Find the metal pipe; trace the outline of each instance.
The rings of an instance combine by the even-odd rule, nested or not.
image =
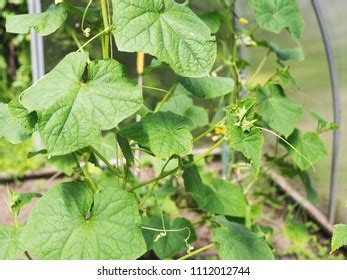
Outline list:
[[[311,0],[312,4],[319,26],[324,44],[329,67],[329,71],[330,75],[332,92],[333,102],[334,121],[339,127],[341,123],[340,93],[339,90],[339,83],[336,63],[334,57],[332,45],[329,36],[327,27],[323,17],[323,14],[318,0]],[[331,176],[330,181],[330,192],[328,214],[329,222],[333,224],[335,220],[337,197],[337,178],[338,156],[340,144],[340,132],[339,128],[334,131],[333,137],[332,156]]]
[[[43,38],[32,30],[31,29],[30,36],[30,50],[31,54],[32,74],[32,81],[33,83],[40,79],[44,74],[45,70],[44,65],[44,55]],[[41,11],[41,1],[39,0],[29,0],[28,3],[28,10],[29,14],[38,13],[42,12]]]

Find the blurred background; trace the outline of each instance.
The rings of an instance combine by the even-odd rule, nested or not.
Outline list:
[[[307,131],[315,129],[316,123],[310,116],[310,111],[320,112],[328,120],[333,120],[333,110],[331,86],[325,50],[316,17],[310,1],[306,0],[298,0],[301,9],[306,23],[306,28],[301,40],[306,59],[302,62],[290,62],[291,71],[301,90],[288,93],[291,98],[304,104],[307,110],[299,126]],[[321,8],[324,14],[338,69],[342,113],[341,140],[338,169],[338,197],[335,223],[347,223],[347,130],[346,126],[347,114],[347,37],[345,33],[347,21],[346,15],[347,7],[347,1],[335,0],[320,1]],[[6,102],[10,100],[31,84],[30,36],[7,34],[4,29],[5,17],[9,14],[27,13],[27,0],[0,0],[0,102]],[[27,160],[27,154],[34,149],[35,145],[31,139],[19,145],[12,145],[0,138],[0,184],[2,178],[20,178],[25,173],[31,172],[54,166],[52,162],[47,162],[42,158],[36,157]],[[319,199],[317,206],[323,213],[327,214],[330,188],[332,133],[326,133],[322,135],[329,153],[316,166],[316,172],[310,171],[313,185],[318,194]],[[47,73],[52,67],[68,53],[77,49],[69,31],[65,28],[60,28],[55,34],[43,38],[44,50],[44,66]],[[175,78],[169,70],[151,72],[145,76],[145,85],[167,89],[171,86]],[[136,58],[134,54],[120,53],[114,49],[114,57],[126,66],[129,76],[136,80]],[[243,48],[241,52],[243,57],[256,67],[265,55],[267,50],[248,48]],[[257,37],[267,39],[278,44],[282,47],[294,47],[287,34],[274,35],[258,30]],[[198,13],[204,13],[213,9],[216,5],[212,1],[190,0],[190,6]],[[250,24],[254,23],[254,16],[248,6],[248,1],[238,0],[237,15],[249,19]],[[272,74],[276,61],[272,56],[258,78],[259,82],[265,81]],[[145,102],[150,107],[162,98],[162,94],[144,89]],[[81,35],[79,21],[70,17],[69,21],[81,42],[85,42],[86,38]],[[93,58],[100,59],[101,45],[97,42],[87,49]],[[6,203],[1,199],[0,204],[0,224],[8,223],[8,218],[2,213]],[[42,10],[46,9],[53,1],[41,0]],[[217,105],[212,102],[205,104],[200,100],[194,101],[208,107],[212,108]],[[73,1],[68,2],[84,7],[88,1]],[[38,188],[47,188],[48,184],[38,181]],[[3,199],[5,193],[4,188],[0,188],[0,193]],[[250,76],[255,69],[250,68],[246,74]],[[150,64],[151,58],[146,57],[146,64]],[[99,31],[91,30],[91,37]],[[30,185],[23,187],[30,189]],[[3,181],[4,187],[7,182]],[[293,181],[294,187],[297,182]]]

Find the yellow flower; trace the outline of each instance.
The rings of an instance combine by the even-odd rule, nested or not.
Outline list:
[[[227,132],[227,128],[225,127],[216,127],[215,129],[215,133],[218,135],[226,135]]]
[[[245,18],[240,18],[239,21],[241,25],[246,25],[250,22]]]

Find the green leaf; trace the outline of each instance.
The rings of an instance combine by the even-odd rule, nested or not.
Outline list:
[[[338,224],[334,226],[334,229],[331,244],[331,253],[332,253],[337,250],[343,246],[347,245],[347,225],[343,224]]]
[[[278,60],[283,61],[291,60],[301,62],[305,59],[304,53],[302,47],[300,46],[296,48],[286,49],[282,49],[276,44],[271,42],[265,41],[260,41],[262,42],[257,42],[258,45],[263,46],[267,48],[276,54]]]
[[[31,133],[26,129],[18,122],[16,121],[14,117],[10,114],[8,105],[3,103],[0,103],[0,124],[1,122],[0,131],[0,137],[4,137],[10,142],[13,144],[17,144],[22,142],[30,137]]]
[[[286,145],[290,156],[297,166],[303,171],[311,167],[311,163],[313,164],[317,162],[319,159],[327,154],[326,148],[320,138],[317,134],[313,132],[303,133],[296,129],[293,133],[288,139],[289,143],[295,147],[297,151]],[[298,150],[302,155],[297,152]],[[307,159],[302,156],[303,154]]]
[[[121,157],[120,156],[117,152],[117,143],[116,136],[114,132],[108,132],[100,138],[99,141],[94,144],[93,143],[93,148],[103,156],[106,160],[111,161],[117,159],[117,156]]]
[[[26,205],[31,203],[33,198],[37,198],[43,196],[39,193],[32,193],[34,192],[26,193],[22,193],[9,190],[8,191],[8,205],[12,214],[16,216],[18,216],[19,213],[22,208]]]
[[[217,12],[213,11],[211,12],[205,13],[200,16],[201,20],[209,27],[212,33],[216,33],[219,31],[221,24],[221,15]]]
[[[290,84],[294,86],[297,89],[299,89],[299,87],[296,82],[295,80],[289,71],[289,67],[287,66],[287,67],[276,68],[276,74],[271,78],[271,82],[282,85],[283,88],[287,88]]]
[[[170,111],[176,114],[183,116],[185,115],[186,111],[194,105],[193,99],[189,97],[190,93],[180,84],[178,84],[174,92],[170,98],[165,102],[161,108],[161,111],[166,111],[164,112]]]
[[[318,195],[314,188],[312,184],[312,181],[310,175],[307,171],[300,171],[298,168],[298,174],[305,188],[306,194],[309,201],[314,204],[317,204],[318,200]]]
[[[189,130],[193,130],[208,125],[209,121],[209,118],[208,113],[206,109],[202,107],[193,105],[195,106],[190,107],[187,111],[186,111],[184,116],[190,120],[192,124],[192,125]]]
[[[35,31],[35,32],[43,36],[48,35],[56,31],[59,27],[63,25],[67,17],[68,11],[68,5],[62,3],[58,5],[51,5],[46,11],[42,13],[34,14],[12,15],[7,17],[6,22],[6,31],[10,33],[24,34],[29,33],[32,27]]]
[[[215,38],[211,36],[211,31],[207,25],[188,8],[186,4],[179,4],[172,0],[140,0],[136,1],[124,0],[113,0],[113,21],[115,28],[113,31],[118,49],[121,51],[134,52],[142,52],[150,54],[167,63],[178,75],[190,77],[202,77],[208,75],[215,61],[216,55],[216,47]]]
[[[264,142],[264,138],[261,132],[258,128],[253,128],[248,132],[243,130],[239,127],[234,126],[229,129],[228,138],[230,146],[234,149],[242,153],[249,160],[253,167],[254,172],[257,176],[258,172],[259,174],[262,151],[262,147]]]
[[[306,226],[304,224],[297,222],[293,220],[290,220],[286,222],[283,232],[284,230],[284,235],[286,239],[290,241],[295,245],[306,245],[310,240],[310,235],[308,231]]]
[[[278,85],[270,84],[265,87],[258,87],[256,91],[257,99],[259,106],[259,113],[267,120],[270,127],[281,134],[287,137],[293,132],[299,121],[303,113],[303,106],[299,104],[295,103],[286,97],[282,88]]]
[[[30,111],[38,111],[38,127],[49,155],[62,155],[70,153],[95,143],[100,136],[101,130],[108,130],[114,128],[120,122],[137,112],[143,104],[140,87],[134,85],[125,78],[123,68],[117,61],[110,59],[90,62],[88,66],[88,80],[84,83],[80,81],[89,58],[87,53],[81,52],[68,54],[51,72],[23,93],[21,103]]]
[[[189,130],[191,123],[188,119],[170,112],[159,112],[149,114],[139,122],[134,124],[131,124],[120,130],[119,134],[126,138],[136,141],[140,145],[150,148],[155,155],[160,158],[167,158],[173,155],[185,156],[191,152],[193,144],[192,145],[193,138]]]
[[[216,214],[225,215],[236,217],[245,217],[246,213],[246,201],[242,190],[240,186],[231,183],[225,180],[219,179],[214,179],[212,182],[212,186],[205,186],[204,189],[208,203],[202,208],[207,211],[210,211]]]
[[[20,255],[24,252],[22,245],[19,240],[21,233],[21,228],[17,228],[9,226],[3,226],[1,227],[0,228],[0,260],[14,260],[19,259]]]
[[[212,182],[212,186],[208,186],[203,184],[196,166],[194,166],[185,170],[183,174],[184,183],[186,191],[192,193],[193,198],[197,203],[200,209],[207,212],[209,211],[216,214],[238,217],[244,217],[246,214],[246,201],[242,189],[238,186],[221,179],[214,179]]]
[[[279,33],[286,28],[294,39],[299,39],[304,29],[305,24],[300,11],[297,4],[296,0],[250,0],[250,5],[254,10],[256,15],[256,19],[260,27],[268,31],[275,33]]]
[[[202,181],[200,174],[196,165],[194,165],[184,170],[183,175],[184,183],[186,192],[187,192],[191,193],[193,197],[201,208],[204,209],[208,202],[207,194],[204,189],[205,187]],[[190,162],[191,162],[195,161],[192,155],[190,155],[189,158]]]
[[[259,128],[255,127],[254,124],[257,120],[255,118],[255,98],[247,98],[242,100],[238,100],[232,107],[227,108],[227,126],[228,130],[227,137],[229,144],[232,148],[242,153],[252,164],[255,175],[259,174],[263,142],[264,142],[264,138]]]
[[[116,135],[118,144],[121,149],[123,155],[126,160],[128,166],[132,166],[133,165],[135,161],[134,156],[129,143],[128,139],[125,138],[120,135]]]
[[[213,240],[216,244],[218,254],[221,259],[230,260],[270,260],[274,259],[273,254],[269,246],[263,237],[258,236],[252,232],[243,225],[232,222],[225,222],[221,227],[214,229],[213,236]]]
[[[146,250],[146,245],[141,232],[141,221],[136,200],[133,195],[119,188],[106,188],[94,195],[84,183],[71,182],[56,186],[43,196],[33,209],[30,217],[23,230],[21,239],[27,250],[39,259],[135,259],[141,256]]]
[[[68,176],[72,176],[76,167],[76,160],[73,154],[68,154],[66,155],[50,157],[47,162],[49,166],[50,165],[54,166],[54,167]]]
[[[311,112],[310,114],[312,118],[314,118],[318,123],[317,128],[317,132],[320,133],[329,131],[334,130],[338,128],[338,125],[333,122],[330,122],[325,119],[322,115],[316,112]]]
[[[193,123],[189,130],[193,130],[197,128],[202,127],[208,124],[209,120],[208,113],[204,108],[194,105],[192,98],[188,96],[189,92],[181,85],[179,84],[176,88],[174,93],[162,107],[160,111],[170,111],[174,113],[186,117]]]
[[[157,231],[152,231],[147,229],[143,229],[143,232],[146,239],[147,245],[147,250],[153,249],[158,258],[162,259],[166,259],[174,257],[175,255],[188,249],[187,245],[196,240],[196,235],[191,222],[186,219],[182,218],[176,218],[175,220],[171,220],[166,215],[164,218],[165,225],[165,229],[168,230],[165,235],[156,240],[157,236],[161,233]],[[143,226],[157,229],[161,230],[163,228],[160,216],[152,217],[145,218],[143,222]]]
[[[37,122],[37,116],[34,112],[30,113],[28,111],[24,106],[20,103],[19,98],[15,98],[15,99],[8,103],[8,110],[11,115],[16,121],[20,123],[20,125],[30,132],[33,132],[36,124]]]
[[[232,92],[234,87],[234,83],[233,79],[224,77],[213,77],[191,78],[186,78],[180,77],[179,79],[181,84],[192,94],[196,96],[201,98],[210,99],[220,97],[226,95],[231,92]]]

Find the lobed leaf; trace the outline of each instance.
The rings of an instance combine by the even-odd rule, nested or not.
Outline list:
[[[150,148],[155,155],[160,158],[167,158],[173,155],[177,155],[182,156],[187,155],[191,152],[193,144],[193,138],[189,130],[191,123],[187,118],[177,115],[171,112],[159,112],[146,115],[140,122],[129,125],[119,131],[119,134],[126,138],[136,141],[140,145]]]
[[[265,87],[258,87],[256,90],[257,99],[259,106],[259,113],[267,120],[270,127],[281,134],[287,137],[293,132],[299,121],[303,113],[303,106],[292,101],[285,96],[283,90],[279,85],[270,84]]]
[[[113,23],[115,27],[113,32],[117,46],[120,51],[134,52],[142,52],[150,54],[167,63],[178,75],[190,77],[202,77],[207,75],[211,69],[215,61],[216,55],[216,45],[215,38],[211,36],[211,31],[205,23],[188,8],[186,4],[179,4],[172,0],[113,0]]]
[[[141,221],[136,200],[133,195],[119,188],[108,187],[93,195],[92,191],[83,183],[71,182],[56,186],[43,196],[33,209],[30,217],[24,228],[21,238],[26,250],[30,251],[35,258],[43,259],[136,259],[146,252],[146,245],[141,232]]]
[[[256,19],[260,27],[268,31],[275,33],[279,33],[286,28],[294,39],[299,39],[304,29],[304,21],[302,17],[301,13],[298,7],[296,0],[250,0],[250,5],[255,12]]]
[[[88,53],[69,53],[55,68],[30,88],[23,92],[21,102],[29,112],[36,111],[38,115],[38,128],[49,154],[53,156],[67,154],[95,143],[100,136],[101,130],[108,130],[116,127],[118,123],[137,112],[141,107],[143,103],[140,87],[134,85],[125,78],[123,68],[117,61],[110,59],[90,62],[88,66],[88,80],[84,84],[81,80],[88,60]]]
[[[326,149],[322,141],[319,137],[317,133],[312,132],[304,133],[296,129],[288,139],[289,143],[297,149],[297,151],[288,146],[288,151],[290,156],[297,166],[303,171],[309,168],[312,164],[316,163],[319,159],[327,154]],[[301,155],[297,152],[298,150],[301,154]],[[305,158],[302,156],[304,154]]]
[[[229,222],[225,221],[220,227],[214,229],[213,234],[213,240],[216,244],[218,254],[221,259],[230,260],[270,260],[274,259],[273,253],[269,246],[266,242],[263,237],[258,236],[242,225],[233,222]]]

